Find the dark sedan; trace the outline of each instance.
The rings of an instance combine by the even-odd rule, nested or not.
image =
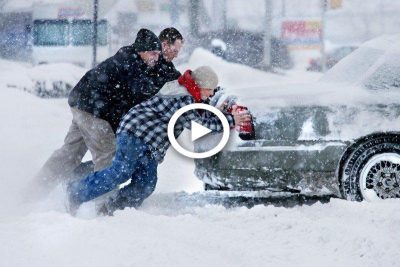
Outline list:
[[[238,91],[239,101],[250,109],[255,117],[255,140],[245,141],[233,134],[229,143],[223,151],[210,158],[195,160],[196,174],[205,184],[206,189],[237,191],[257,191],[298,193],[308,195],[332,195],[358,201],[400,197],[400,61],[400,35],[386,36],[367,42],[326,73],[318,83],[295,86],[291,85],[275,88],[250,88]],[[205,150],[215,136],[211,136],[198,141],[197,150]]]

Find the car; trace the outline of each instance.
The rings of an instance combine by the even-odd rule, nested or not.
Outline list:
[[[400,61],[400,35],[388,35],[365,43],[330,70],[317,82],[307,84],[272,87],[250,88],[236,92],[240,103],[248,107],[254,117],[255,140],[241,140],[236,134],[232,135],[228,144],[221,152],[209,158],[195,160],[195,175],[204,182],[206,190],[243,191],[258,192],[279,192],[318,196],[329,195],[355,201],[367,200],[371,201],[400,197]],[[194,148],[198,151],[207,151],[218,137],[209,135],[197,141]]]
[[[343,46],[336,48],[332,51],[326,54],[326,69],[330,69],[342,59],[358,48],[358,46],[351,45],[349,46]],[[322,71],[322,65],[321,58],[314,58],[310,59],[309,64],[307,68],[307,71]]]

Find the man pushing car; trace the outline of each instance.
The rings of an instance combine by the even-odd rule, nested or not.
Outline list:
[[[215,72],[208,66],[203,66],[192,71],[188,70],[176,80],[166,83],[156,95],[148,100],[132,108],[123,118],[117,131],[117,141],[116,154],[110,167],[93,173],[83,179],[69,183],[67,189],[70,210],[73,214],[81,204],[96,198],[115,189],[121,184],[132,178],[130,184],[119,190],[116,195],[105,204],[106,210],[101,212],[111,214],[114,210],[129,207],[139,207],[146,198],[154,191],[157,180],[157,165],[161,163],[170,144],[167,133],[168,124],[173,114],[181,108],[188,105],[206,100],[213,95],[214,91],[218,84],[218,78]],[[223,131],[222,122],[215,116],[206,112],[201,113],[196,110],[190,110],[183,114],[175,125],[175,136],[178,137],[184,129],[191,127],[191,122],[195,121],[214,131]],[[250,121],[250,115],[246,113],[239,114],[234,107],[231,113],[223,113],[231,127]]]

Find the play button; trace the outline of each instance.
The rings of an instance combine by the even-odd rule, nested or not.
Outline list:
[[[192,142],[206,135],[211,132],[212,132],[211,130],[194,121],[191,121],[191,138]]]
[[[230,127],[228,122],[225,116],[221,111],[214,107],[206,104],[197,103],[195,104],[188,105],[178,110],[171,118],[168,124],[168,137],[171,144],[179,153],[188,157],[193,158],[206,158],[214,155],[220,151],[225,146],[229,139]],[[208,151],[196,153],[191,151],[189,151],[182,147],[177,141],[174,134],[174,128],[177,121],[182,114],[191,110],[196,110],[194,109],[199,109],[206,110],[216,115],[221,122],[223,127],[223,133],[222,137],[220,141],[215,147]],[[192,142],[199,139],[204,136],[212,132],[213,131],[195,121],[191,121],[191,140]]]

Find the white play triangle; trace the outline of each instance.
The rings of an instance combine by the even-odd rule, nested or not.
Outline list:
[[[191,121],[191,138],[192,142],[211,132],[211,130],[206,127],[205,127],[200,124],[193,121]]]

